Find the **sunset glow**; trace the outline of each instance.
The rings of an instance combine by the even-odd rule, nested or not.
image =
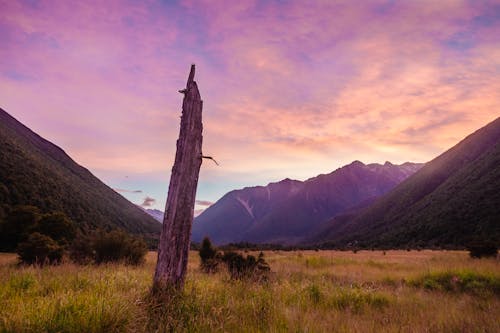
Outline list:
[[[287,177],[303,180],[321,173],[328,173],[354,160],[365,162],[426,162],[500,115],[500,3],[496,1],[150,1],[22,1],[0,0],[0,106],[34,131],[61,147],[78,162],[134,203],[163,210],[179,127],[182,97],[177,91],[184,87],[191,63],[197,66],[196,77],[204,103],[204,153],[215,157],[220,166],[205,160],[200,176],[197,209],[203,209],[229,191],[243,186],[260,185]]]

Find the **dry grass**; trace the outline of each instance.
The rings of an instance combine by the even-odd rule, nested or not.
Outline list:
[[[146,264],[141,267],[109,265],[83,267],[70,264],[47,268],[17,267],[15,254],[0,254],[0,332],[123,332],[182,331],[205,332],[210,331],[235,332],[500,332],[500,266],[498,261],[493,259],[472,260],[464,252],[446,251],[375,251],[347,252],[325,251],[303,251],[299,252],[267,252],[266,257],[273,271],[267,284],[230,280],[226,272],[209,275],[200,272],[197,253],[191,252],[187,282],[184,293],[167,304],[156,303],[148,297],[155,261],[155,253],[149,253]]]

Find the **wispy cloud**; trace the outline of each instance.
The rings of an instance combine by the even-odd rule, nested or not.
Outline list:
[[[38,2],[35,7],[24,1],[0,1],[0,58],[0,98],[3,107],[42,135],[61,145],[78,161],[91,169],[138,176],[166,173],[172,166],[178,132],[181,97],[176,91],[184,86],[190,63],[197,63],[197,77],[204,102],[204,152],[214,157],[222,166],[203,165],[198,196],[215,200],[210,187],[217,180],[219,189],[250,181],[282,176],[303,179],[335,168],[356,159],[377,162],[427,161],[471,132],[497,117],[500,106],[500,13],[496,1],[371,1],[353,2],[253,1],[221,2],[188,0],[179,2],[152,1],[144,2],[115,1],[111,2]],[[148,194],[153,192],[139,184]]]
[[[117,188],[113,188],[116,192],[131,193],[141,193],[144,191],[140,190],[130,190]]]

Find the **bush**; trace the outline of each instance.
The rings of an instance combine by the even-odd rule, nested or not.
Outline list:
[[[270,270],[269,264],[265,261],[263,252],[260,252],[258,257],[251,255],[244,256],[234,251],[225,251],[223,256],[215,247],[212,246],[209,238],[205,237],[202,242],[199,253],[201,261],[200,265],[203,271],[207,273],[212,273],[216,271],[220,262],[224,262],[229,272],[232,279],[255,278],[254,279],[262,280],[267,278],[267,274]]]
[[[7,216],[4,221],[0,226],[0,251],[14,251],[17,247],[19,243],[27,239],[29,235],[33,232],[40,217],[40,213],[37,207],[31,206],[16,206]]]
[[[63,254],[63,248],[59,245],[51,237],[35,232],[28,236],[27,240],[19,244],[17,251],[19,258],[22,263],[43,265],[48,264],[56,264],[61,261]]]
[[[261,251],[257,259],[251,255],[244,256],[235,252],[229,251],[224,253],[222,260],[226,265],[230,274],[232,279],[255,278],[260,280],[267,278],[267,274],[270,270],[268,263],[264,259],[264,255]]]
[[[92,242],[92,237],[87,235],[79,234],[73,241],[70,246],[69,251],[69,255],[71,260],[78,264],[85,265],[93,263],[95,255],[95,253]]]
[[[201,246],[199,250],[199,254],[201,261],[200,265],[202,270],[207,273],[212,273],[217,271],[217,268],[220,261],[220,256],[216,248],[212,246],[209,238],[205,237],[202,242]]]
[[[37,207],[31,206],[17,206],[6,215],[4,222],[0,221],[0,251],[14,251],[20,243],[26,240],[34,232],[45,235],[56,241],[60,245],[66,246],[75,238],[77,227],[63,212],[55,212],[42,215]]]
[[[73,243],[70,249],[70,256],[75,262],[87,264],[92,262],[98,264],[110,262],[123,262],[132,265],[138,265],[144,262],[144,258],[147,252],[147,245],[143,240],[130,235],[123,231],[116,230],[109,232],[98,231],[88,236],[80,235]]]
[[[37,224],[36,229],[39,232],[50,237],[61,245],[68,245],[75,238],[77,229],[75,223],[68,218],[64,213],[60,212],[55,212],[43,215]]]
[[[467,246],[467,249],[469,252],[470,257],[474,258],[491,257],[496,257],[498,252],[498,247],[492,242],[485,241],[483,242],[477,241],[472,243]]]

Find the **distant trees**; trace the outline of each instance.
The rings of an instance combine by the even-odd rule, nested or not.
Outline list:
[[[471,258],[494,257],[496,257],[498,253],[498,248],[496,244],[490,241],[482,241],[476,240],[472,242],[467,246],[467,249]]]
[[[10,252],[15,251],[19,243],[27,239],[30,233],[34,232],[37,224],[41,216],[39,209],[33,206],[18,206],[13,208],[0,225],[0,251]]]
[[[0,223],[0,251],[17,251],[21,263],[34,264],[55,264],[61,261],[63,254],[69,243],[74,239],[76,232],[76,226],[63,212],[54,212],[46,214],[42,214],[38,208],[33,206],[15,206],[7,215],[2,223]]]
[[[79,231],[75,223],[62,212],[53,212],[42,214],[38,208],[33,206],[16,206],[6,214],[3,220],[0,219],[0,251],[10,252],[17,251],[21,263],[42,265],[60,263],[65,254],[69,254],[70,259],[81,264],[116,262],[122,262],[133,265],[137,265],[143,262],[148,249],[144,241],[125,232],[116,230],[107,232],[100,230],[92,232],[85,232]]]
[[[200,248],[199,253],[201,261],[200,265],[202,270],[207,273],[212,273],[216,271],[220,263],[224,263],[232,279],[238,279],[251,278],[260,280],[267,278],[267,274],[270,270],[269,264],[265,261],[263,252],[260,252],[258,257],[251,255],[245,256],[239,253],[232,251],[226,251],[222,254],[214,247],[212,245],[209,238],[205,236]]]

